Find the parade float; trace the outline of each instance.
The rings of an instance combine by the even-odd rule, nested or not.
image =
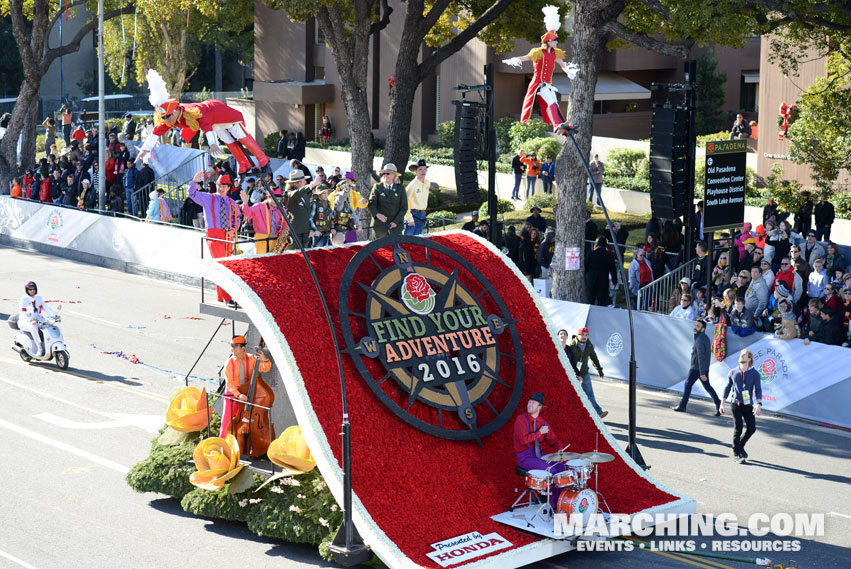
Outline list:
[[[192,514],[245,521],[252,532],[289,541],[318,544],[323,554],[343,518],[343,447],[339,431],[343,402],[332,333],[340,346],[351,430],[352,514],[355,526],[372,552],[389,567],[516,567],[575,549],[576,536],[553,534],[552,514],[541,515],[540,499],[555,480],[536,481],[516,468],[512,426],[534,392],[546,393],[546,420],[570,448],[563,458],[573,474],[563,488],[572,496],[564,511],[582,511],[595,502],[602,513],[692,513],[696,503],[657,483],[626,455],[590,406],[534,290],[506,257],[489,243],[468,232],[448,232],[427,238],[395,236],[372,242],[308,250],[307,257],[316,274],[333,323],[331,331],[304,257],[297,252],[212,259],[203,266],[204,275],[229,293],[262,336],[282,379],[275,387],[277,398],[290,402],[298,426],[278,425],[268,456],[277,472],[261,472],[240,458],[239,437],[218,438],[217,415],[210,413],[206,393],[198,390],[176,395],[169,409],[169,424],[153,443],[150,456],[131,471],[127,482],[136,490],[172,494]],[[517,500],[523,491],[533,499]]]

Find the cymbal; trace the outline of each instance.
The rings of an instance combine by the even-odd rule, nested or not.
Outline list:
[[[571,452],[566,452],[562,451],[545,455],[540,458],[546,461],[559,461],[561,462],[571,460],[582,457],[581,453]]]
[[[593,463],[605,463],[610,462],[615,460],[614,456],[610,454],[597,452],[591,452],[580,455],[580,458],[587,460]]]

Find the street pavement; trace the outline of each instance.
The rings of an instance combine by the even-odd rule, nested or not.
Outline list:
[[[167,403],[213,333],[219,330],[192,375],[217,380],[233,330],[242,334],[245,325],[226,323],[198,313],[198,290],[29,252],[0,247],[0,320],[15,312],[26,281],[35,280],[45,300],[62,300],[62,328],[71,356],[71,368],[63,373],[53,363],[25,364],[12,349],[0,350],[0,387],[4,396],[4,411],[0,416],[0,504],[0,568],[196,568],[234,564],[254,568],[327,567],[314,549],[255,536],[242,524],[199,518],[185,513],[175,500],[159,495],[134,493],[123,481],[128,468],[146,456],[154,433],[162,423]],[[696,499],[699,513],[735,513],[742,525],[751,513],[825,513],[825,536],[800,539],[800,552],[777,554],[728,553],[739,557],[769,557],[777,564],[797,560],[795,567],[846,568],[851,540],[851,434],[776,415],[758,418],[758,431],[748,446],[750,462],[741,466],[730,459],[731,418],[711,416],[709,403],[695,399],[686,415],[669,410],[677,396],[667,391],[638,389],[638,445],[653,477],[678,492]],[[541,568],[591,568],[748,567],[740,563],[641,549],[637,542],[632,552],[573,552],[532,565]],[[627,435],[627,388],[621,381],[594,380],[597,399],[610,412],[606,422],[614,436],[625,443]],[[694,538],[697,550],[711,551],[714,542],[740,538]],[[679,542],[684,538],[653,535],[640,540]],[[121,357],[101,352],[120,352],[144,362],[136,365]],[[7,342],[9,347],[14,332],[4,326]]]

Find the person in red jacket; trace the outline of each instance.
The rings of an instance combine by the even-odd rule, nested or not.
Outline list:
[[[543,470],[553,474],[567,470],[563,462],[548,462],[542,459],[542,445],[545,444],[555,451],[564,450],[564,446],[540,414],[544,406],[544,394],[535,392],[527,403],[527,411],[516,418],[514,425],[513,444],[518,466],[524,470]],[[557,506],[560,490],[551,485],[550,503],[554,511]]]
[[[534,72],[533,78],[527,89],[522,108],[520,122],[525,123],[529,120],[535,100],[537,99],[544,122],[552,124],[554,132],[560,132],[563,127],[565,119],[558,104],[557,90],[552,84],[552,78],[556,65],[560,66],[571,80],[575,77],[577,70],[575,66],[566,64],[563,59],[565,55],[564,51],[556,47],[558,39],[557,31],[561,26],[557,6],[545,6],[542,10],[547,31],[541,38],[541,47],[532,49],[526,56],[507,59],[502,62],[515,67],[521,67],[523,61],[532,61]]]
[[[156,71],[149,69],[147,75],[150,94],[149,100],[155,109],[154,120],[155,127],[141,147],[135,162],[147,161],[147,156],[155,146],[159,137],[175,127],[180,129],[181,136],[186,142],[190,142],[199,130],[203,131],[209,145],[211,155],[215,157],[220,154],[219,139],[223,141],[239,165],[239,174],[249,171],[253,166],[240,147],[237,141],[254,155],[259,167],[263,168],[269,163],[269,159],[255,140],[245,129],[243,114],[218,100],[212,99],[198,103],[182,103],[168,95],[164,81]]]
[[[42,181],[40,189],[39,198],[42,203],[53,203],[53,193],[52,189],[54,177],[52,176],[45,176],[44,180]]]

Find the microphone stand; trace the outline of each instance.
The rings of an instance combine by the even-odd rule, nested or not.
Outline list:
[[[589,181],[596,192],[598,200],[604,214],[618,260],[618,267],[626,300],[629,324],[630,346],[629,377],[629,428],[628,443],[626,451],[639,466],[646,470],[650,468],[645,462],[639,451],[636,441],[636,369],[634,327],[632,310],[627,277],[623,267],[623,257],[608,212],[601,195],[601,186],[594,181],[589,165],[575,138],[575,128],[563,123],[562,128],[570,138],[579,157],[589,177]]]
[[[312,265],[307,256],[304,246],[296,232],[289,227],[292,237],[304,259],[320,299],[330,331],[337,362],[342,397],[343,477],[343,509],[344,519],[329,548],[336,563],[345,567],[349,567],[364,563],[374,556],[355,528],[352,518],[351,447],[351,428],[349,420],[345,380],[341,353],[331,315],[324,295]],[[281,214],[284,222],[289,226],[287,213],[278,197],[272,192],[264,177],[258,177]]]

